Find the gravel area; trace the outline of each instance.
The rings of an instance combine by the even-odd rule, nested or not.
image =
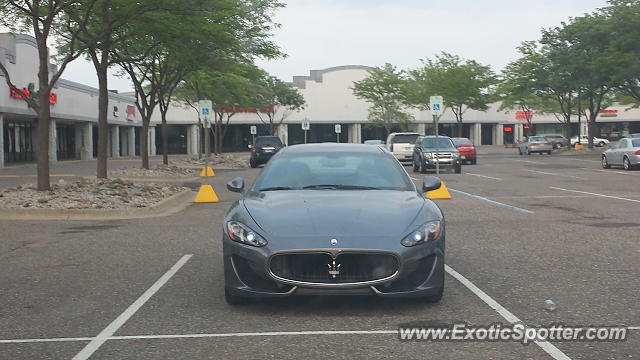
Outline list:
[[[198,175],[197,170],[173,165],[166,166],[166,165],[161,164],[150,167],[150,169],[145,169],[138,167],[131,167],[109,170],[109,177],[141,178],[160,178],[173,177],[196,176]]]
[[[209,165],[214,167],[214,171],[216,167],[225,168],[249,168],[249,161],[250,153],[225,153],[216,155],[212,153],[209,159]],[[204,159],[190,158],[183,158],[185,159],[173,160],[170,163],[175,166],[182,167],[197,167],[204,166],[205,162]]]
[[[31,184],[0,190],[0,208],[19,209],[29,208],[46,209],[123,209],[151,207],[166,198],[187,189],[181,186],[162,184],[139,184],[115,178],[117,179],[102,179],[96,180],[82,179],[76,182],[69,182],[62,180],[52,185],[52,191],[37,191],[35,186]]]

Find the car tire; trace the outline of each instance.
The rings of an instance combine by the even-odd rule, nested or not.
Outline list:
[[[470,162],[470,164],[475,165],[477,164],[477,159],[472,159]]]
[[[518,151],[519,151],[519,155],[522,156],[523,154],[522,150],[519,148]]]
[[[547,154],[550,155],[552,154],[552,151],[547,151]]]
[[[624,170],[629,171],[633,169],[633,167],[630,162],[629,158],[626,155],[623,160],[623,166]]]
[[[531,152],[528,148],[526,152],[527,155],[531,155]]]
[[[602,141],[598,143],[599,148],[600,147],[604,147],[606,144],[606,143]]]
[[[461,174],[462,172],[462,166],[461,164],[459,165],[454,168],[454,172],[458,174]]]
[[[419,167],[419,171],[422,175],[423,174],[427,173],[426,164],[425,166],[424,162],[420,161]]]
[[[610,169],[611,167],[612,166],[608,163],[608,159],[603,155],[601,160],[601,164],[604,169]]]
[[[253,168],[257,168],[258,165],[254,160],[250,159],[250,167]]]
[[[225,289],[225,300],[228,305],[232,306],[241,305],[249,303],[250,299],[245,297],[230,294],[226,288]]]

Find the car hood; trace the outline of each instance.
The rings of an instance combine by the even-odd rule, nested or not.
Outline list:
[[[291,190],[289,191],[278,191],[250,193],[244,200],[244,204],[251,217],[268,235],[290,237],[295,234],[302,236],[354,236],[361,237],[397,236],[406,231],[414,222],[425,202],[415,191],[363,190]]]

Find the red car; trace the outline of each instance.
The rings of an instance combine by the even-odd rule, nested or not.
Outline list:
[[[467,162],[471,164],[476,164],[477,160],[476,149],[470,139],[466,138],[451,138],[455,146],[459,152],[461,157],[462,162]]]

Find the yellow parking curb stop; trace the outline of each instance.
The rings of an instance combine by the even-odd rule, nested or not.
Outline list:
[[[216,176],[212,168],[213,167],[204,167],[201,172],[200,175],[200,177],[214,177]]]
[[[219,199],[214,189],[211,185],[205,184],[207,185],[201,185],[201,186],[198,192],[194,201],[196,203],[215,203],[219,202]]]
[[[429,199],[435,200],[440,199],[451,199],[452,197],[447,188],[444,182],[441,182],[441,186],[439,189],[427,192],[425,196]]]
[[[581,150],[585,147],[583,145],[577,144],[575,146],[575,150]]]

